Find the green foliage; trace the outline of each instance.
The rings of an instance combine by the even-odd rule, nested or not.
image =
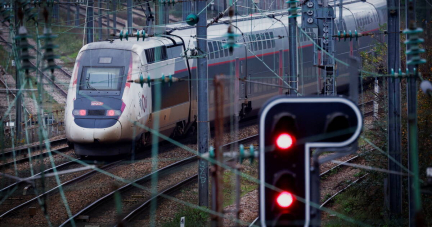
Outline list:
[[[406,176],[402,178],[403,184],[403,189],[402,214],[395,217],[391,217],[387,209],[388,202],[384,193],[384,181],[388,174],[372,171],[368,171],[369,175],[358,183],[353,185],[350,189],[338,196],[334,206],[335,211],[339,212],[352,218],[360,222],[373,226],[408,226],[408,206],[407,193],[408,184]],[[431,166],[432,160],[432,129],[431,125],[432,117],[432,99],[424,94],[419,90],[418,95],[418,106],[417,110],[419,155],[419,165],[420,179],[426,182],[426,168]],[[387,99],[387,81],[383,78],[380,82],[380,93],[375,95],[380,107],[379,119],[373,121],[372,128],[363,132],[364,137],[368,138],[379,148],[387,153],[387,120],[388,116]],[[387,74],[387,44],[377,41],[372,51],[360,53],[363,60],[363,70],[365,71],[383,74]],[[402,142],[402,165],[408,167],[407,128],[406,81],[404,78],[401,83],[402,111]],[[388,157],[384,154],[369,146],[359,154],[365,162],[364,165],[371,166],[384,169],[388,169]],[[425,226],[432,226],[432,196],[427,194],[422,194],[422,216],[424,220]],[[323,226],[357,226],[339,218],[331,216],[323,221]],[[432,39],[426,39],[423,47],[427,52],[421,57],[427,59],[428,62],[432,62]],[[418,70],[423,73],[423,78],[432,81],[432,70],[430,63],[421,65]],[[405,68],[405,45],[402,43],[405,37],[401,35],[401,58],[402,68]],[[430,29],[424,33],[431,34]],[[360,173],[355,175],[356,177],[364,174]],[[368,90],[364,87],[363,91]]]
[[[209,219],[210,215],[207,213],[203,211],[189,207],[185,207],[184,209],[177,213],[172,221],[163,224],[162,226],[165,227],[177,227],[180,225],[180,221],[181,217],[185,217],[185,226],[208,226],[209,224]]]

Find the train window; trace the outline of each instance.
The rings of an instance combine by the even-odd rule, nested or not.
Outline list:
[[[272,45],[272,49],[273,48],[275,47],[275,43],[274,36],[273,32],[270,32],[271,41]]]
[[[228,56],[229,54],[228,50],[229,52],[228,48],[224,48],[224,52],[225,56]],[[226,42],[226,40],[221,41],[225,44]]]
[[[209,50],[208,51],[210,60],[211,59],[215,58],[214,57],[214,51],[212,42],[208,42],[208,46]]]
[[[266,32],[265,35],[267,42],[266,40],[267,44],[267,47],[270,48],[271,48],[271,42],[269,33]]]
[[[161,46],[159,47],[152,48],[148,49],[145,49],[145,53],[147,61],[147,64],[149,64],[160,61],[166,60],[168,59],[167,50],[166,46]]]
[[[254,35],[251,35],[250,38],[252,46],[251,50],[252,49],[254,51],[258,50],[257,49],[256,39]]]
[[[218,43],[214,41],[213,42],[214,51],[215,55],[215,58],[219,58],[219,50]]]
[[[266,40],[264,33],[262,33],[261,36],[263,47],[263,49],[267,49]]]
[[[122,79],[121,74],[122,68],[118,67],[84,67],[82,76],[80,81],[79,90],[92,90],[101,91],[99,90],[108,91],[119,91],[121,87]]]
[[[258,50],[262,50],[262,45],[261,38],[260,34],[256,34],[256,38],[258,46]]]
[[[220,56],[220,57],[224,57],[223,47],[221,41],[218,41]]]
[[[147,65],[148,64],[154,63],[155,59],[154,52],[155,51],[154,48],[150,48],[152,49],[146,49],[145,52],[146,57],[147,61]]]

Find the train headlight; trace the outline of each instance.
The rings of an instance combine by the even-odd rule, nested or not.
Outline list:
[[[87,115],[87,111],[83,109],[74,109],[72,113],[74,116],[85,116]]]
[[[119,116],[121,115],[121,111],[119,110],[107,110],[106,112],[106,116]]]

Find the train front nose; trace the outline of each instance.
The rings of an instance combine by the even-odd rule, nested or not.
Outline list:
[[[70,130],[70,134],[69,136],[71,141],[78,143],[87,144],[96,142],[103,143],[114,143],[118,141],[121,137],[121,126],[120,122],[114,119],[75,119],[74,125],[73,123]]]
[[[130,143],[121,143],[120,141],[122,129],[121,123],[119,121],[111,119],[75,119],[75,122],[71,126],[68,137],[74,144],[74,150],[77,155],[90,156],[109,156],[118,155],[124,153],[128,153],[130,150]],[[100,128],[87,128],[83,127],[82,128],[83,124],[93,125]],[[102,127],[105,125],[110,125],[106,127]]]

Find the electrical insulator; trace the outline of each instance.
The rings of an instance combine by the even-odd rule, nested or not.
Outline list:
[[[47,61],[47,67],[44,68],[44,70],[51,70],[52,74],[56,68],[60,68],[57,64],[56,66],[55,59],[59,59],[59,56],[54,54],[54,49],[58,48],[58,45],[53,44],[53,39],[57,37],[57,35],[50,34],[52,33],[52,32],[50,28],[45,27],[44,30],[44,34],[41,36],[39,36],[39,39],[44,39],[45,41],[45,45],[41,48],[46,50],[44,54],[43,59]]]
[[[121,30],[119,35],[120,41],[121,39],[121,42],[124,37],[127,41],[128,40],[129,34],[128,30],[127,29],[124,33],[123,30]]]
[[[244,146],[242,143],[239,147],[239,162],[242,163],[243,163],[243,160],[247,157],[249,157],[250,162],[252,165],[255,156],[254,155],[254,146],[251,144],[249,148],[249,155],[247,156],[244,151],[245,149],[244,150]]]
[[[137,41],[139,41],[140,35],[142,37],[142,41],[146,40],[145,39],[145,35],[146,36],[145,30],[140,30],[142,31],[137,31],[136,35],[137,37]]]
[[[186,19],[186,23],[191,26],[193,26],[198,23],[199,19],[197,15],[195,14],[189,14]]]
[[[228,28],[228,32],[223,36],[227,38],[227,42],[223,45],[223,48],[228,48],[230,52],[231,53],[232,53],[234,48],[241,46],[237,44],[236,43],[236,37],[237,37],[240,35],[233,32],[232,26],[231,24]]]
[[[20,60],[22,60],[21,69],[25,70],[26,74],[28,74],[30,70],[34,70],[35,69],[34,65],[30,62],[30,59],[34,59],[34,57],[29,54],[29,49],[34,49],[34,47],[28,43],[27,37],[28,39],[29,37],[27,34],[27,30],[24,26],[20,26],[19,31],[18,29],[18,34],[14,39],[18,41],[19,41],[17,48],[22,51],[20,51],[20,55],[19,56]]]
[[[409,57],[409,59],[407,63],[409,65],[415,65],[422,64],[426,63],[426,60],[420,57],[420,53],[425,53],[425,50],[419,46],[424,42],[424,39],[418,37],[421,32],[422,34],[423,30],[424,29],[418,28],[414,29],[407,29],[403,31],[404,34],[408,34],[409,35],[409,39],[404,42],[405,44],[409,45],[409,49],[406,52],[407,57]]]
[[[290,15],[289,18],[297,17],[299,16],[297,12],[299,12],[297,11],[301,9],[297,7],[297,5],[298,1],[294,0],[290,0],[285,2],[290,6],[288,10],[289,13],[290,11]]]

